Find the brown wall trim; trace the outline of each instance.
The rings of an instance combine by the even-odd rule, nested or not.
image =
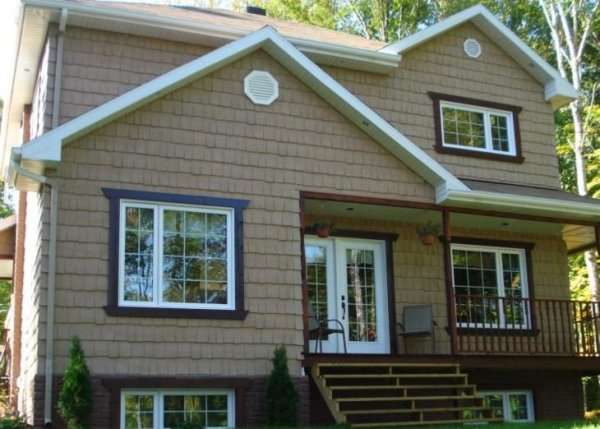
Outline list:
[[[435,135],[435,143],[434,148],[436,152],[440,153],[492,160],[516,163],[524,163],[524,158],[522,155],[519,115],[523,107],[498,103],[465,97],[433,92],[427,92],[433,102]],[[440,108],[440,101],[445,101],[471,105],[481,107],[507,111],[512,113],[515,148],[515,155],[483,152],[466,149],[462,149],[459,147],[448,147],[443,145],[442,126]]]
[[[467,237],[460,236],[456,238],[456,236],[451,239],[451,243],[456,244],[466,244],[499,247],[516,248],[528,250],[533,250],[535,246],[535,243],[529,242],[513,241],[507,240],[487,239]]]

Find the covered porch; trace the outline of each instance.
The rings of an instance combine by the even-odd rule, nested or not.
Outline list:
[[[573,300],[569,295],[567,255],[598,247],[598,223],[575,216],[543,216],[516,210],[503,212],[465,207],[445,207],[424,203],[301,192],[301,218],[303,229],[303,289],[305,304],[305,357],[307,365],[321,357],[346,359],[393,355],[402,361],[432,359],[453,362],[495,357],[497,363],[508,357],[556,359],[556,365],[563,368],[590,360],[586,367],[591,371],[600,371],[600,365],[593,360],[600,355],[600,305],[590,300]],[[430,306],[431,329],[421,335],[404,335],[406,309],[415,306]],[[421,244],[417,231],[423,225],[440,227],[433,244]],[[341,325],[342,333],[332,332],[319,339],[315,336],[314,317],[331,328]],[[323,238],[317,228],[326,222],[334,228]]]

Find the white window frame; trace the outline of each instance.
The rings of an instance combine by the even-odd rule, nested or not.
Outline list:
[[[440,116],[440,123],[442,146],[449,148],[473,151],[478,152],[495,154],[513,156],[517,155],[515,134],[513,112],[509,111],[482,107],[461,103],[439,100]],[[446,143],[445,139],[444,124],[444,116],[443,114],[444,108],[448,108],[466,111],[483,114],[484,122],[484,137],[486,148],[481,148],[473,147],[454,144]],[[501,116],[505,117],[507,122],[507,128],[509,151],[494,150],[492,142],[492,132],[490,115]]]
[[[485,398],[486,396],[497,395],[502,396],[503,405],[503,409],[502,409],[504,421],[510,423],[530,423],[535,421],[533,402],[533,395],[532,391],[526,390],[510,390],[506,391],[502,390],[496,390],[490,391],[484,390],[486,391],[479,391],[478,395]],[[510,395],[523,395],[526,397],[527,411],[528,419],[513,419],[510,414],[509,399]]]
[[[235,250],[234,213],[234,209],[217,207],[179,204],[123,199],[120,203],[119,244],[118,305],[124,307],[164,308],[185,309],[208,309],[235,310]],[[227,304],[164,302],[162,297],[163,225],[163,214],[165,210],[187,211],[197,213],[217,214],[226,215],[227,219],[227,250]],[[153,258],[153,301],[126,301],[124,295],[125,257],[125,233],[126,211],[128,207],[139,208],[152,208],[154,212],[154,233],[153,241],[154,245]]]
[[[520,264],[522,294],[521,298],[525,300],[529,298],[529,289],[527,263],[527,257],[525,249],[479,245],[459,244],[451,244],[451,255],[453,256],[454,250],[459,250],[495,253],[496,267],[497,297],[502,298],[506,297],[503,278],[502,254],[511,254],[518,255]],[[504,309],[501,305],[498,310],[499,315],[498,322],[494,323],[472,323],[468,322],[464,323],[456,321],[457,327],[462,328],[482,328],[503,329],[507,326],[504,313]],[[531,329],[531,310],[529,309],[526,320],[521,325],[513,324],[510,325],[510,329]],[[454,276],[454,263],[452,260],[452,281],[454,290],[456,293],[456,284]]]
[[[233,389],[166,389],[125,389],[121,391],[120,400],[120,429],[125,429],[125,396],[130,395],[138,395],[153,396],[154,400],[154,408],[153,413],[154,429],[167,429],[162,426],[162,420],[164,409],[164,397],[171,395],[227,395],[227,406],[228,428],[235,428],[235,397]]]

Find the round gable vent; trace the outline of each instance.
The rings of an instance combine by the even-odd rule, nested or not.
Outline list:
[[[477,40],[470,38],[465,40],[463,47],[465,52],[469,57],[474,58],[479,58],[481,55],[482,51],[481,46]]]
[[[245,93],[255,104],[264,105],[269,105],[278,98],[279,94],[278,87],[278,83],[272,75],[268,72],[255,70],[247,75],[244,80],[244,89]]]

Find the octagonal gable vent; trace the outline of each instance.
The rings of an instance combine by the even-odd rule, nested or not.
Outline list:
[[[480,43],[476,40],[471,38],[465,40],[463,47],[465,52],[469,57],[474,58],[478,58],[481,56],[482,50]]]
[[[269,105],[275,101],[279,96],[278,83],[272,75],[268,72],[255,70],[247,75],[244,80],[244,89],[245,93],[253,103],[261,105]]]

